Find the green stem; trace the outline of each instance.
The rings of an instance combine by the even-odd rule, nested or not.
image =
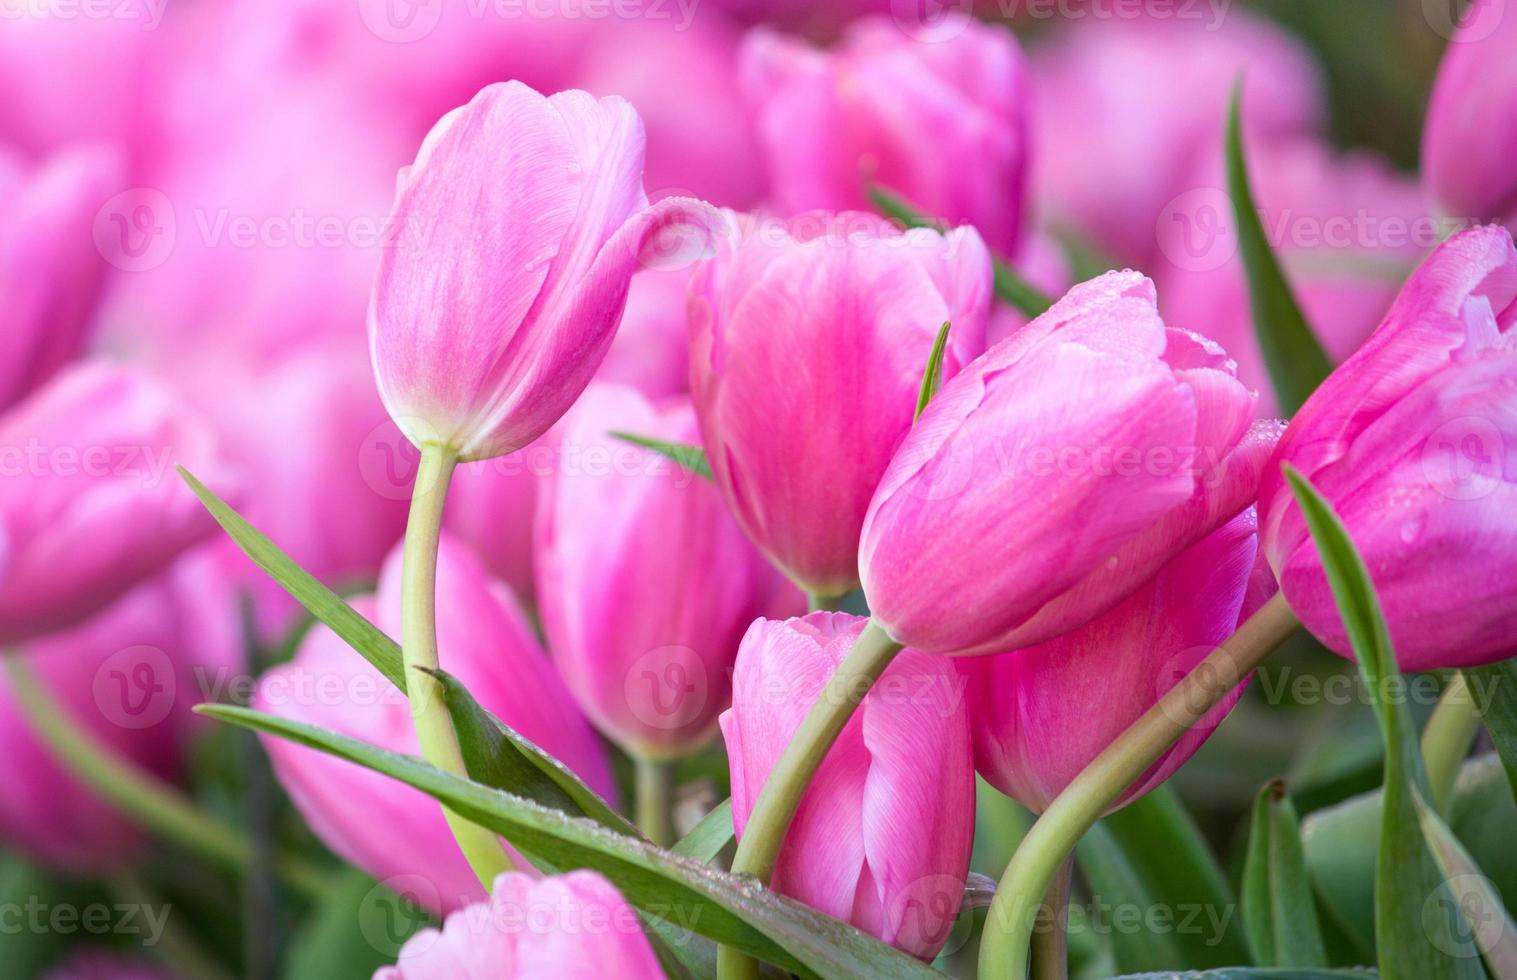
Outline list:
[[[1281,595],[1276,595],[1081,771],[1038,818],[1006,867],[985,923],[980,953],[979,977],[1023,979],[1027,971],[1030,937],[1041,901],[1057,873],[1081,837],[1122,794],[1215,705],[1236,687],[1299,624]]]
[[[734,857],[732,873],[755,876],[766,885],[772,876],[779,850],[808,784],[867,692],[903,647],[871,621],[828,681],[816,702],[812,705],[769,774],[755,802]],[[757,977],[757,964],[739,952],[724,946],[718,955],[718,976],[724,980]]]
[[[151,946],[151,952],[179,975],[206,980],[231,980],[231,974],[200,943],[193,933],[179,924],[172,914],[172,907],[166,905],[134,875],[128,872],[119,872],[109,876],[107,882],[114,897],[119,903],[145,909],[157,907],[165,909],[161,932]]]
[[[831,596],[807,591],[808,612],[829,611],[836,611],[841,609],[847,594]]]
[[[662,848],[669,848],[676,840],[672,814],[673,792],[675,785],[675,766],[673,762],[634,756],[636,781],[635,788],[636,823],[651,842]]]
[[[1463,672],[1455,671],[1450,676],[1422,735],[1421,745],[1436,809],[1445,815],[1462,763],[1469,753],[1481,722],[1472,694]]]
[[[81,729],[63,706],[50,694],[20,656],[7,654],[4,658],[8,680],[25,721],[67,771],[117,810],[160,837],[210,861],[245,875],[253,865],[254,855],[250,841],[234,828],[209,816],[173,786],[145,772],[129,760]],[[277,858],[276,869],[287,885],[307,898],[318,899],[329,893],[329,876],[311,865],[289,857]]]
[[[1068,906],[1071,892],[1074,861],[1069,856],[1057,872],[1042,900],[1040,918],[1047,921],[1038,925],[1033,931],[1031,955],[1032,965],[1031,980],[1068,980],[1068,959],[1067,944]]]
[[[423,758],[437,768],[465,779],[469,778],[455,730],[447,709],[442,684],[430,673],[440,669],[436,636],[436,574],[443,512],[450,480],[459,458],[452,448],[427,443],[422,448],[404,542],[402,577],[401,644],[410,708]],[[487,891],[491,889],[497,875],[515,868],[496,834],[466,820],[444,807],[443,811],[459,847]]]

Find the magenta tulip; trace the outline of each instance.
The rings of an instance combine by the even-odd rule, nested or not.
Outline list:
[[[950,223],[974,224],[991,248],[1006,256],[1015,251],[1021,238],[1029,156],[1028,87],[1022,56],[1010,31],[963,18],[947,18],[931,36],[914,36],[888,17],[872,17],[853,23],[836,51],[824,52],[760,27],[746,39],[739,69],[770,172],[772,199],[782,211],[869,209],[868,185],[880,184],[902,195],[922,210]]]
[[[977,768],[987,781],[1034,812],[1041,812],[1096,756],[1235,630],[1238,623],[1266,596],[1249,590],[1258,548],[1255,516],[1250,509],[1175,557],[1136,592],[1113,609],[1084,626],[1039,645],[991,656],[955,660],[966,680]],[[1242,694],[1242,684],[1195,724],[1113,807],[1120,807],[1162,783],[1199,749]]]
[[[664,973],[646,937],[638,915],[609,881],[594,871],[578,871],[537,880],[523,873],[504,873],[495,880],[488,899],[449,913],[441,929],[426,929],[409,939],[400,951],[397,965],[376,971],[373,980],[437,980],[448,977],[506,980],[536,980],[551,977],[561,980],[605,980],[610,977],[632,980],[662,980]]]
[[[614,335],[632,274],[641,264],[671,260],[670,249],[707,246],[711,210],[689,199],[669,199],[649,208],[641,188],[644,137],[638,116],[629,104],[615,97],[599,101],[578,90],[545,97],[515,82],[488,86],[467,105],[445,116],[429,134],[413,166],[402,170],[392,219],[395,241],[382,255],[369,318],[373,361],[382,398],[399,427],[417,445],[440,443],[469,461],[509,453],[529,444],[563,414],[594,375]]]
[[[1070,229],[1118,260],[1148,269],[1157,247],[1160,220],[1178,197],[1191,190],[1197,159],[1221,159],[1228,96],[1239,75],[1246,77],[1246,135],[1249,142],[1318,131],[1323,113],[1322,81],[1307,48],[1290,34],[1243,10],[1232,10],[1217,24],[1194,19],[1104,18],[1073,25],[1031,59],[1036,99],[1034,183],[1055,227]]]
[[[1467,220],[1501,220],[1517,223],[1517,178],[1510,163],[1517,152],[1517,64],[1510,55],[1517,44],[1517,16],[1502,3],[1470,3],[1463,21],[1449,43],[1430,98],[1422,146],[1422,177],[1430,195],[1446,215]]]
[[[949,660],[908,650],[898,655],[862,701],[806,789],[779,853],[771,887],[929,961],[944,944],[961,902],[973,837],[974,785],[969,725],[963,702],[964,684]],[[731,768],[733,819],[740,840],[757,796],[784,747],[867,622],[843,613],[814,613],[798,620],[755,622],[745,636],[737,659],[732,707],[720,717]]]
[[[1255,394],[1239,383],[1223,350],[1203,337],[1166,326],[1157,313],[1154,286],[1137,272],[1111,273],[1076,287],[1044,315],[990,350],[945,385],[899,448],[869,507],[859,558],[874,621],[902,645],[936,653],[993,653],[1040,643],[1082,625],[1131,594],[1173,556],[1233,516],[1251,501],[1280,426],[1253,423]]]
[[[15,652],[79,730],[119,757],[122,763],[163,779],[174,779],[182,772],[189,740],[201,727],[192,707],[217,696],[241,665],[234,593],[195,556],[135,590],[83,624],[20,644]],[[0,833],[9,845],[51,866],[78,872],[118,867],[139,855],[144,838],[138,826],[68,773],[22,717],[9,681],[0,679],[0,749],[7,761],[7,788],[0,795]]]
[[[859,533],[868,502],[896,447],[911,426],[924,370],[939,327],[952,321],[944,373],[955,373],[983,350],[990,290],[990,262],[982,240],[969,228],[942,235],[924,229],[902,234],[882,219],[852,211],[837,215],[806,215],[781,224],[758,219],[734,219],[739,228],[691,281],[691,385],[704,443],[719,487],[739,523],[763,552],[801,587],[824,597],[844,594],[857,586]]]
[[[562,423],[559,472],[543,498],[537,532],[538,587],[543,624],[553,658],[577,700],[600,730],[643,759],[671,758],[698,749],[715,730],[717,716],[729,703],[732,665],[744,633],[757,617],[794,615],[804,610],[804,598],[751,545],[726,509],[715,486],[664,457],[613,438],[609,432],[619,429],[683,444],[699,439],[694,416],[687,403],[656,411],[646,398],[630,388],[596,383]]]
[[[173,469],[183,465],[225,493],[234,487],[209,429],[159,383],[128,369],[95,362],[69,368],[0,419],[0,519],[8,536],[8,570],[0,586],[0,642],[12,642],[63,628],[101,610],[140,581],[166,568],[183,550],[212,534],[215,524]]]
[[[96,214],[122,181],[119,159],[106,149],[77,149],[56,154],[34,169],[0,150],[0,312],[0,411],[12,406],[75,357],[88,339],[105,264],[93,238]]]
[[[443,664],[486,709],[572,769],[597,792],[608,796],[614,791],[603,749],[575,706],[511,594],[489,578],[474,555],[444,536],[438,566],[438,641]],[[433,912],[457,909],[481,897],[481,886],[453,839],[440,807],[429,797],[386,776],[278,738],[263,739],[281,783],[319,837],[338,854],[380,879],[419,875],[427,884],[414,893]],[[253,705],[258,709],[319,726],[402,753],[419,753],[407,698],[326,627],[318,627],[304,640],[293,661],[262,676]],[[392,635],[398,635],[400,612],[400,549],[386,563],[377,598],[361,597],[354,606]]]
[[[1512,483],[1517,467],[1517,330],[1517,252],[1507,231],[1484,226],[1461,233],[1440,247],[1409,280],[1386,318],[1366,344],[1319,387],[1289,426],[1260,487],[1261,537],[1291,611],[1326,645],[1347,656],[1351,649],[1320,560],[1279,466],[1289,463],[1307,477],[1335,508],[1365,560],[1384,609],[1399,664],[1407,672],[1484,664],[1517,653],[1517,490]]]

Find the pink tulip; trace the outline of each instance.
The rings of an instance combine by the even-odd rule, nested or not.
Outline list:
[[[992,656],[955,660],[966,679],[977,769],[991,784],[1035,812],[1041,812],[1095,757],[1226,638],[1248,612],[1248,594],[1258,546],[1254,513],[1249,509],[1180,554],[1121,604],[1084,626],[1038,645]],[[1242,684],[1218,704],[1121,797],[1114,810],[1161,784],[1198,750],[1242,694]]]
[[[504,582],[524,602],[530,603],[535,594],[533,530],[543,481],[552,475],[556,462],[549,434],[516,453],[462,465],[454,473],[445,514],[445,527],[456,539],[467,545],[494,577]]]
[[[240,664],[235,595],[197,556],[135,590],[83,624],[20,644],[16,653],[79,729],[130,765],[166,780],[178,777],[188,742],[199,726],[191,708],[218,695]],[[135,824],[72,777],[34,733],[15,702],[9,681],[0,679],[0,747],[7,764],[6,791],[0,795],[0,831],[7,843],[52,866],[71,871],[95,871],[124,864],[138,854],[143,835]]]
[[[643,932],[637,914],[610,882],[594,871],[578,871],[537,881],[522,873],[504,873],[496,879],[488,899],[449,913],[441,929],[426,929],[411,938],[400,951],[397,965],[376,971],[373,980],[433,980],[444,977],[493,978],[497,980],[530,980],[552,977],[562,980],[604,980],[610,976],[630,980],[662,980],[664,973]]]
[[[371,348],[381,395],[398,426],[416,444],[447,444],[468,461],[516,451],[540,435],[567,410],[593,376],[614,336],[632,274],[640,264],[670,259],[669,249],[684,247],[704,233],[710,210],[689,199],[670,199],[648,208],[641,187],[644,136],[638,116],[626,101],[571,91],[545,98],[519,82],[488,86],[468,104],[444,117],[427,137],[413,166],[402,170],[393,213],[396,242],[382,254],[370,314]]]
[[[1517,526],[1513,522],[1517,457],[1517,347],[1517,253],[1508,232],[1492,226],[1462,232],[1440,247],[1408,281],[1386,318],[1370,339],[1311,396],[1286,432],[1260,486],[1261,538],[1291,610],[1327,646],[1346,655],[1352,653],[1316,550],[1279,467],[1287,462],[1297,469],[1332,503],[1364,557],[1387,618],[1399,665],[1405,672],[1471,666],[1504,659],[1517,651]]]
[[[10,407],[75,357],[88,339],[105,265],[92,237],[97,213],[122,180],[118,158],[103,147],[61,151],[34,168],[0,150],[0,309],[4,327],[0,334],[0,410]]]
[[[600,743],[571,700],[510,592],[489,578],[474,555],[444,535],[439,561],[437,599],[438,642],[442,663],[486,709],[572,769],[597,792],[609,797],[614,787]],[[278,778],[317,835],[343,858],[383,880],[399,877],[433,913],[456,909],[481,897],[481,886],[452,838],[440,808],[431,798],[388,777],[278,738],[264,739]],[[359,655],[327,629],[319,626],[305,639],[291,663],[271,670],[260,679],[253,707],[326,728],[397,752],[419,754],[407,699]],[[393,636],[399,633],[401,552],[397,548],[384,568],[377,598],[361,597],[354,606]],[[413,876],[419,876],[426,886],[413,890]]]
[[[1055,227],[1068,229],[1121,261],[1147,268],[1156,250],[1158,224],[1177,197],[1189,190],[1197,159],[1221,159],[1228,96],[1240,73],[1246,77],[1246,125],[1249,142],[1317,130],[1322,116],[1322,82],[1306,48],[1287,33],[1241,10],[1233,10],[1218,25],[1193,19],[1097,19],[1084,22],[1038,52],[1031,62],[1036,94],[1034,145],[1038,147],[1034,183]]]
[[[633,276],[624,314],[616,336],[596,377],[600,380],[631,385],[653,399],[688,394],[690,381],[687,294],[690,274],[687,269],[669,271],[647,270]]]
[[[1422,145],[1422,179],[1432,198],[1446,215],[1471,220],[1505,220],[1517,223],[1517,181],[1510,163],[1517,150],[1517,66],[1510,55],[1517,42],[1517,17],[1501,3],[1477,2],[1468,6],[1464,20],[1449,43],[1430,98]]]
[[[0,589],[0,642],[12,642],[67,627],[103,609],[137,583],[167,567],[185,549],[210,535],[216,524],[173,470],[181,464],[225,493],[233,488],[212,433],[159,383],[135,371],[102,363],[72,366],[0,419],[0,517],[9,537],[9,567]]]
[[[1155,287],[1137,272],[1111,273],[1075,287],[1047,313],[993,348],[945,385],[899,448],[870,505],[859,554],[864,586],[875,621],[901,644],[936,653],[989,654],[1039,643],[1082,625],[1131,594],[1167,561],[1250,503],[1280,426],[1252,423],[1255,395],[1239,383],[1223,350],[1201,336],[1166,326],[1157,313]]]
[[[888,16],[857,21],[834,52],[824,52],[760,28],[746,40],[739,70],[768,163],[774,202],[787,215],[810,210],[869,209],[867,186],[876,182],[906,197],[919,208],[947,222],[974,224],[991,248],[1005,256],[1015,252],[1020,241],[1028,159],[1028,89],[1021,55],[1010,31],[963,18],[948,18],[925,37],[906,32]]]
[[[754,543],[798,584],[819,595],[842,595],[857,586],[859,533],[870,496],[912,420],[923,374],[936,333],[945,321],[952,321],[944,371],[950,376],[983,350],[990,290],[989,257],[978,234],[966,227],[943,235],[922,229],[904,234],[873,215],[851,212],[838,215],[806,215],[783,224],[757,219],[734,219],[738,229],[691,281],[691,383],[705,447],[726,502]]]
[[[968,718],[963,706],[963,683],[949,660],[908,650],[898,655],[851,717],[803,796],[779,854],[771,887],[928,961],[944,944],[958,910],[968,869],[973,834],[974,784]],[[814,613],[798,620],[755,622],[744,638],[735,668],[733,705],[720,719],[731,767],[733,816],[740,840],[757,796],[784,747],[867,622],[843,613]]]
[[[543,623],[556,664],[575,697],[600,730],[632,752],[647,758],[668,758],[698,749],[715,730],[717,716],[729,703],[732,664],[744,632],[756,617],[802,612],[804,599],[747,541],[712,484],[659,455],[610,437],[616,429],[681,443],[698,442],[697,424],[687,403],[656,411],[646,398],[630,388],[597,383],[566,417],[562,427],[559,473],[544,496],[537,531],[538,585]]]
[[[1385,161],[1367,152],[1336,156],[1315,139],[1280,140],[1249,149],[1251,179],[1266,235],[1286,269],[1294,292],[1330,359],[1337,364],[1348,357],[1371,333],[1392,304],[1399,283],[1441,237],[1413,181],[1396,175]],[[1238,363],[1240,380],[1261,391],[1261,414],[1277,414],[1273,388],[1256,338],[1245,276],[1220,159],[1209,162],[1194,182],[1195,190],[1160,221],[1160,254],[1152,263],[1168,321],[1207,331]]]

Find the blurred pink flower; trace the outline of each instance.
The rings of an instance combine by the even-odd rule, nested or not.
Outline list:
[[[229,495],[237,489],[213,434],[199,417],[158,382],[135,370],[103,363],[86,363],[70,367],[0,418],[0,521],[8,539],[8,567],[0,588],[0,642],[13,642],[61,629],[100,611],[139,582],[164,569],[187,548],[210,535],[216,524],[173,469],[180,464]]]
[[[874,215],[851,212],[834,215],[808,214],[783,222],[757,217],[733,217],[734,231],[691,281],[691,383],[704,442],[719,488],[746,533],[794,582],[819,595],[842,595],[857,586],[859,533],[870,496],[912,421],[923,373],[938,329],[952,321],[944,372],[950,377],[983,350],[991,286],[989,257],[979,235],[966,227],[942,235],[925,229],[904,233]]]
[[[772,199],[783,213],[871,208],[866,186],[875,182],[903,196],[920,209],[950,224],[972,224],[992,249],[1005,256],[1017,251],[1021,236],[1029,153],[1028,90],[1022,57],[1010,30],[951,17],[926,36],[908,33],[888,17],[876,17],[853,23],[837,50],[828,53],[764,29],[756,29],[745,41],[739,70],[768,164]]]
[[[468,545],[493,576],[506,583],[523,602],[529,604],[535,595],[533,529],[543,482],[551,476],[556,465],[551,432],[523,449],[505,456],[464,464],[455,470],[444,517],[445,527],[458,540]]]
[[[492,978],[496,980],[534,980],[551,977],[561,980],[662,980],[664,973],[644,934],[639,916],[609,881],[596,872],[583,870],[538,880],[521,873],[504,873],[495,880],[488,899],[451,912],[440,929],[426,929],[410,939],[400,951],[397,965],[376,971],[373,980],[432,980],[443,977]]]
[[[1363,556],[1382,604],[1401,670],[1408,672],[1472,666],[1504,659],[1517,650],[1517,486],[1517,273],[1517,254],[1509,232],[1486,226],[1455,235],[1410,277],[1387,317],[1368,341],[1318,388],[1289,425],[1260,487],[1261,538],[1292,612],[1327,646],[1347,656],[1352,652],[1316,548],[1280,469],[1287,462],[1303,473],[1335,508]]]
[[[1265,462],[1278,436],[1278,425],[1253,425],[1255,395],[1239,383],[1223,350],[1201,336],[1166,326],[1157,313],[1154,285],[1136,272],[1111,273],[1075,287],[1046,314],[991,349],[945,384],[897,451],[868,508],[859,559],[864,588],[875,621],[902,644],[930,652],[961,655],[992,653],[1039,643],[1082,625],[1131,594],[1174,555],[1226,521],[1252,500]]]
[[[396,243],[382,255],[369,316],[372,356],[381,395],[396,424],[415,444],[444,443],[469,461],[519,450],[548,429],[574,401],[599,367],[617,327],[632,274],[640,264],[668,258],[663,250],[709,233],[710,209],[690,199],[669,199],[649,207],[641,189],[644,136],[637,114],[624,99],[597,100],[578,90],[545,97],[517,82],[488,86],[467,105],[445,116],[427,137],[413,166],[402,169],[393,217]]]
[[[991,784],[1035,812],[1041,812],[1094,758],[1230,635],[1247,612],[1247,599],[1257,551],[1256,520],[1251,508],[1172,559],[1151,579],[1113,609],[1084,626],[1042,644],[992,656],[954,660],[966,679],[977,769]],[[1126,792],[1112,809],[1119,808],[1162,783],[1198,750],[1242,694],[1242,684],[1215,707]]]
[[[1109,253],[1113,260],[1146,269],[1157,247],[1156,229],[1167,207],[1190,188],[1187,182],[1202,160],[1221,159],[1228,97],[1241,72],[1246,77],[1245,120],[1250,140],[1316,131],[1322,118],[1323,83],[1306,47],[1286,32],[1241,10],[1234,10],[1218,25],[1187,19],[1095,19],[1070,26],[1031,57],[1036,103],[1034,114],[1035,185],[1039,207],[1046,209],[1052,224]]]
[[[829,752],[803,796],[779,854],[771,887],[928,961],[945,943],[962,897],[973,837],[974,786],[968,718],[963,705],[964,686],[949,660],[908,650],[898,655],[864,699]],[[841,613],[814,613],[798,620],[755,622],[745,636],[737,660],[732,708],[722,714],[721,725],[731,766],[733,818],[740,840],[759,792],[786,745],[867,621]]]
[[[208,573],[201,556],[192,556],[158,578],[139,587],[85,623],[20,644],[15,651],[80,730],[127,764],[168,780],[180,774],[189,738],[200,726],[192,706],[218,697],[242,665],[234,594],[219,577]],[[33,733],[21,714],[8,680],[0,677],[0,749],[7,761],[7,788],[0,795],[0,833],[10,845],[54,867],[77,872],[97,871],[132,860],[143,837],[134,823],[73,778]]]
[[[107,148],[77,147],[57,152],[35,166],[0,148],[0,308],[4,330],[0,330],[0,411],[9,408],[78,355],[89,339],[106,266],[93,238],[97,213],[124,181],[119,157]]]
[[[634,275],[630,285],[625,311],[616,335],[596,377],[600,380],[631,385],[653,399],[689,394],[688,286],[691,276],[689,269],[665,270],[649,269]]]
[[[714,733],[717,716],[729,703],[732,664],[743,634],[756,617],[793,615],[805,610],[804,597],[753,548],[726,509],[716,486],[661,456],[610,436],[614,429],[685,444],[698,441],[697,425],[687,402],[657,412],[646,398],[628,387],[596,383],[565,418],[560,431],[560,469],[543,498],[537,531],[538,588],[543,624],[555,664],[583,708],[601,730],[631,752],[649,758],[667,758],[695,751]]]
[[[491,579],[470,551],[444,535],[438,567],[437,616],[440,662],[486,709],[569,767],[599,794],[614,799],[610,771],[598,739],[573,702],[508,589]],[[279,780],[317,835],[340,856],[382,880],[416,875],[426,886],[406,889],[434,913],[458,909],[482,896],[481,886],[457,846],[435,800],[386,776],[278,738],[263,739]],[[262,675],[254,701],[255,708],[339,732],[400,753],[419,754],[407,698],[331,631],[319,625],[306,637],[293,660]],[[377,597],[359,597],[353,606],[393,636],[399,635],[401,553],[397,547],[385,567]]]

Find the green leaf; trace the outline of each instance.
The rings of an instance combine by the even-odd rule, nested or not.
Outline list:
[[[381,630],[354,610],[335,593],[308,573],[182,466],[177,471],[213,517],[251,560],[266,572],[318,620],[325,624],[365,658],[402,692],[407,690],[400,647]]]
[[[1383,781],[1384,792],[1375,884],[1375,935],[1378,966],[1387,977],[1426,980],[1480,976],[1479,965],[1450,955],[1447,950],[1457,948],[1455,917],[1450,908],[1427,910],[1430,897],[1443,888],[1440,874],[1422,837],[1412,793],[1431,794],[1415,728],[1399,698],[1386,696],[1388,683],[1399,673],[1381,608],[1364,561],[1328,501],[1291,465],[1283,468],[1317,549],[1379,724],[1386,748]],[[1422,922],[1423,929],[1408,928],[1409,923]]]
[[[233,706],[205,705],[197,710],[214,718],[277,735],[389,775],[432,796],[460,816],[506,837],[518,848],[559,869],[591,868],[606,876],[632,905],[671,923],[801,975],[826,978],[866,976],[926,979],[938,976],[922,963],[844,924],[750,882],[673,855],[584,818],[573,817],[506,792],[449,775],[417,759],[387,751],[319,728]]]
[[[300,927],[291,940],[283,974],[286,980],[368,980],[377,969],[394,963],[402,944],[416,932],[433,922],[420,905],[385,888],[361,872],[351,870],[342,874],[332,892],[302,918]]]
[[[1477,703],[1481,718],[1504,765],[1514,796],[1517,796],[1517,659],[1510,659],[1502,662],[1464,671],[1471,690],[1476,693]]]
[[[1249,955],[1234,915],[1237,905],[1226,880],[1192,820],[1170,787],[1162,786],[1098,822],[1076,847],[1077,860],[1099,908],[1167,909],[1175,919],[1166,929],[1109,930],[1116,969],[1127,971],[1158,970],[1181,964],[1211,968],[1246,961]]]
[[[1311,880],[1302,849],[1298,819],[1282,780],[1273,780],[1260,791],[1255,804],[1244,872],[1242,895],[1243,917],[1256,963],[1262,966],[1289,967],[1326,967],[1326,949],[1317,917]]]
[[[685,469],[709,480],[715,479],[703,447],[687,444],[672,442],[621,431],[613,431],[609,433],[612,437],[650,450],[666,457]]]
[[[1229,194],[1233,203],[1239,249],[1247,279],[1255,330],[1282,413],[1292,416],[1332,370],[1331,363],[1309,326],[1267,238],[1251,188],[1243,144],[1241,120],[1242,82],[1235,87],[1229,113],[1226,140],[1226,154]]]
[[[1003,259],[992,256],[994,290],[997,298],[1031,319],[1049,310],[1055,300],[1024,279]],[[942,231],[946,227],[944,223],[918,210],[896,193],[879,185],[872,185],[866,190],[872,202],[882,213],[908,228],[924,227]]]
[[[672,853],[707,865],[718,856],[725,847],[735,839],[731,799],[725,800],[710,812],[683,838],[672,847]]]
[[[948,336],[951,328],[951,321],[945,321],[937,333],[924,373],[919,392],[919,396],[914,418],[919,418],[927,406],[940,389],[943,382],[943,367]]]
[[[1414,798],[1421,826],[1429,847],[1448,887],[1455,911],[1461,916],[1464,931],[1469,933],[1496,980],[1517,980],[1517,930],[1495,889],[1435,810],[1418,794]]]

